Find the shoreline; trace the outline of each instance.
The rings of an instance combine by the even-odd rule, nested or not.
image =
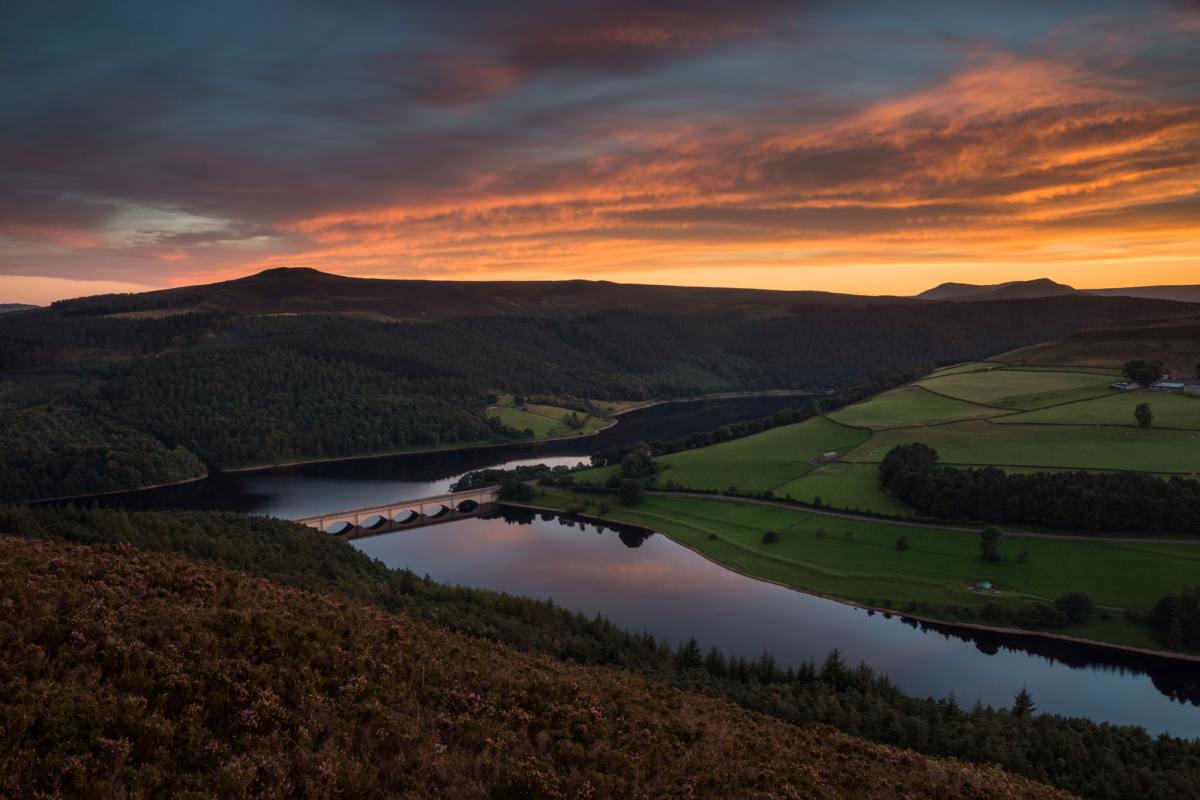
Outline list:
[[[813,397],[822,396],[829,393],[798,389],[776,389],[759,391],[718,393],[648,401],[616,411],[609,414],[614,418],[634,411],[638,411],[662,405],[698,402],[710,400],[744,399],[758,397]]]
[[[84,500],[134,492],[149,491],[157,489],[184,485],[206,480],[211,476],[211,470],[202,475],[170,482],[159,483],[136,487],[131,489],[118,489],[79,495],[72,495],[21,501],[17,504],[36,505],[55,503],[67,503],[79,500]]]
[[[452,447],[391,451],[353,455],[310,458],[267,464],[260,464],[223,468],[208,468],[204,475],[179,481],[139,486],[91,493],[20,501],[30,504],[64,502],[146,491],[205,480],[217,474],[244,474],[330,463],[374,460],[397,457],[480,451],[504,447],[526,447],[535,449],[539,446],[591,439],[616,426],[622,415],[662,405],[716,400],[780,396],[815,396],[821,393],[798,389],[794,390],[766,390],[759,392],[720,393],[650,401],[612,412],[610,422],[590,433],[537,440],[518,440],[456,445]]]
[[[525,447],[534,448],[544,445],[589,439],[617,425],[619,420],[613,419],[608,424],[589,433],[535,440],[514,440],[458,445],[451,447],[393,451],[367,454],[316,458],[270,464],[215,469],[211,471],[223,474],[247,473],[319,464],[363,460],[375,460],[385,458],[485,450],[506,447]]]
[[[957,621],[949,621],[890,608],[875,606],[813,590],[804,589],[773,579],[752,574],[717,560],[695,547],[679,540],[664,531],[644,525],[582,512],[569,514],[565,510],[552,507],[511,501],[500,501],[497,505],[571,516],[615,526],[631,527],[662,535],[672,542],[693,552],[715,565],[744,577],[875,613],[884,614],[948,628],[985,632],[1007,637],[1031,637],[1080,645],[1174,662],[1200,664],[1200,656],[1166,650],[1157,650],[1090,639],[1070,635]]]

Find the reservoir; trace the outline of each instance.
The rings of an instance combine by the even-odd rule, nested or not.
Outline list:
[[[917,623],[897,616],[872,613],[737,574],[662,536],[631,528],[613,528],[549,514],[512,510],[486,519],[476,518],[353,540],[353,546],[393,567],[406,568],[444,583],[490,589],[552,601],[569,610],[606,617],[620,627],[678,644],[694,636],[705,649],[715,644],[728,654],[753,658],[768,649],[783,666],[821,660],[836,647],[851,665],[866,662],[911,696],[955,697],[960,705],[1010,706],[1014,692],[1027,687],[1041,712],[1076,716],[1190,738],[1200,737],[1200,666],[1027,636],[1007,636]],[[577,464],[593,450],[650,439],[669,439],[741,419],[760,417],[805,402],[797,397],[756,397],[660,405],[623,415],[618,425],[594,437],[563,442],[354,460],[217,475],[196,483],[102,498],[98,502],[131,508],[208,508],[292,518],[443,493],[461,474],[475,469],[526,463]]]

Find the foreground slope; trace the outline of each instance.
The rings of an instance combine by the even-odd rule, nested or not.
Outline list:
[[[970,767],[856,740],[823,727],[799,727],[615,673],[528,656],[379,609],[288,588],[175,556],[115,547],[34,543],[0,538],[0,685],[4,720],[0,789],[5,796],[350,796],[552,797],[583,796],[932,797],[1052,798],[1067,795],[990,768]]]

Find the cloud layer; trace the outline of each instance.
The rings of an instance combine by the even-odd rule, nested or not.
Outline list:
[[[426,277],[566,277],[904,292],[941,278],[993,280],[1047,274],[1085,286],[1196,280],[1200,210],[1200,14],[1187,4],[1032,4],[992,15],[955,5],[910,5],[903,14],[878,14],[869,5],[780,2],[451,3],[438,8],[359,0],[337,4],[306,0],[244,9],[238,4],[147,11],[143,4],[107,3],[66,23],[43,3],[9,5],[0,47],[0,152],[0,287],[6,275],[163,285],[232,275],[280,264],[306,265],[350,274]]]

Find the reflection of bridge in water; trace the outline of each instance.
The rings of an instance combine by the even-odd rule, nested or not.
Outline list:
[[[436,496],[402,501],[390,504],[330,513],[294,520],[299,523],[328,533],[348,538],[355,538],[452,521],[477,515],[492,510],[498,499],[498,485],[478,489],[459,491]]]

